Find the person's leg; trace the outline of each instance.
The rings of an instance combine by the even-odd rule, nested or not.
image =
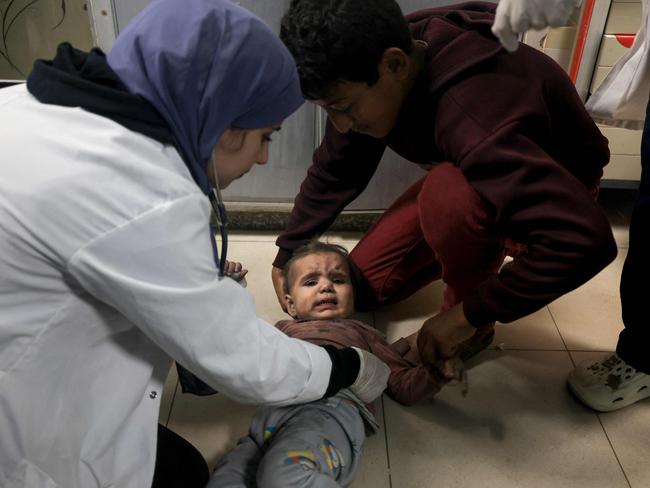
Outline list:
[[[392,204],[352,251],[351,256],[369,285],[369,290],[362,290],[361,309],[373,308],[366,306],[398,302],[436,279],[442,278],[447,285],[443,305],[443,311],[462,300],[463,296],[491,274],[498,270],[505,255],[503,238],[493,234],[490,228],[492,221],[485,203],[467,181],[459,170],[449,163],[443,163],[433,167],[426,176],[411,187]]]
[[[647,309],[647,289],[643,285],[650,275],[650,211],[650,100],[647,106],[641,148],[641,162],[642,168],[639,192],[630,223],[628,252],[621,275],[620,292],[624,329],[620,334],[615,354],[607,354],[597,361],[587,361],[580,364],[570,373],[567,382],[570,389],[581,401],[591,408],[600,411],[612,411],[625,407],[650,396],[650,355],[647,348],[650,343],[650,316]]]
[[[617,353],[625,362],[646,374],[650,374],[650,354],[647,349],[650,344],[650,315],[647,304],[648,295],[647,288],[643,285],[650,275],[650,102],[647,107],[641,147],[641,160],[642,170],[638,198],[630,221],[628,254],[625,261],[621,278],[620,289],[623,322],[625,327],[618,338]]]
[[[357,292],[356,309],[362,311],[370,310],[382,305],[399,302],[440,277],[440,267],[433,252],[424,239],[420,226],[417,198],[425,178],[422,178],[401,195],[384,213],[365,235],[350,253],[352,259],[361,272],[364,280]]]
[[[240,439],[237,445],[230,451],[220,459],[206,488],[256,488],[256,478],[259,461],[262,455],[262,451],[260,447],[251,436],[247,436]]]
[[[363,421],[355,405],[349,401],[336,396],[332,398],[297,407],[289,407],[282,416],[282,422],[267,438],[267,449],[259,463],[257,475],[257,485],[266,488],[336,488],[350,485],[358,468],[362,447],[365,437]]]
[[[441,266],[442,278],[446,285],[444,300],[441,311],[445,311],[463,300],[464,296],[475,288],[488,277],[498,271],[505,257],[505,238],[493,231],[493,219],[485,202],[469,183],[460,170],[448,163],[443,163],[434,168],[426,178],[418,196],[419,219],[423,235],[430,248],[434,250],[436,258]]]
[[[199,451],[187,441],[180,436],[159,423],[158,431],[157,452],[155,470],[152,484],[152,488],[204,488],[208,482],[209,476],[208,466]]]

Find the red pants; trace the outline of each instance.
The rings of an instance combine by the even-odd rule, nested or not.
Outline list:
[[[443,163],[432,168],[428,174],[412,186],[392,204],[352,251],[351,255],[366,280],[358,296],[357,305],[360,310],[368,310],[377,306],[402,300],[433,281],[442,278],[446,285],[443,301],[442,312],[462,301],[464,296],[500,268],[506,253],[506,238],[495,233],[489,208],[459,170],[449,163]]]

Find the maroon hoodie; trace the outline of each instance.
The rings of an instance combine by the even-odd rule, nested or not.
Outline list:
[[[419,11],[407,16],[413,38],[427,42],[425,66],[403,105],[394,129],[382,140],[356,133],[339,134],[328,121],[325,138],[314,154],[313,162],[301,187],[287,227],[277,240],[280,249],[273,265],[282,267],[296,247],[327,229],[342,210],[363,191],[376,170],[386,145],[412,163],[436,164],[447,160],[458,167],[489,208],[497,230],[505,236],[527,245],[528,251],[485,281],[464,300],[464,312],[471,323],[482,324],[497,320],[508,323],[531,313],[590,279],[616,256],[616,245],[607,219],[592,198],[609,158],[608,143],[587,113],[566,73],[552,59],[524,44],[513,54],[506,53],[490,32],[495,5],[478,2]]]

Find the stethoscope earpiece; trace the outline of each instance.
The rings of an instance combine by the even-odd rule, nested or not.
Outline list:
[[[208,195],[217,223],[221,237],[222,244],[221,252],[219,258],[219,276],[223,278],[224,274],[226,261],[228,242],[228,221],[227,214],[220,191],[217,172],[216,163],[213,156],[211,159],[214,181],[215,185],[213,186],[212,190]]]

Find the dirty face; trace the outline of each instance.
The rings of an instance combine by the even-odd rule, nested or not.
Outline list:
[[[289,275],[290,285],[289,292],[286,296],[287,309],[290,315],[295,318],[312,320],[319,319],[346,318],[354,312],[354,292],[347,263],[343,257],[336,253],[319,253],[305,256],[295,261],[292,266]]]

